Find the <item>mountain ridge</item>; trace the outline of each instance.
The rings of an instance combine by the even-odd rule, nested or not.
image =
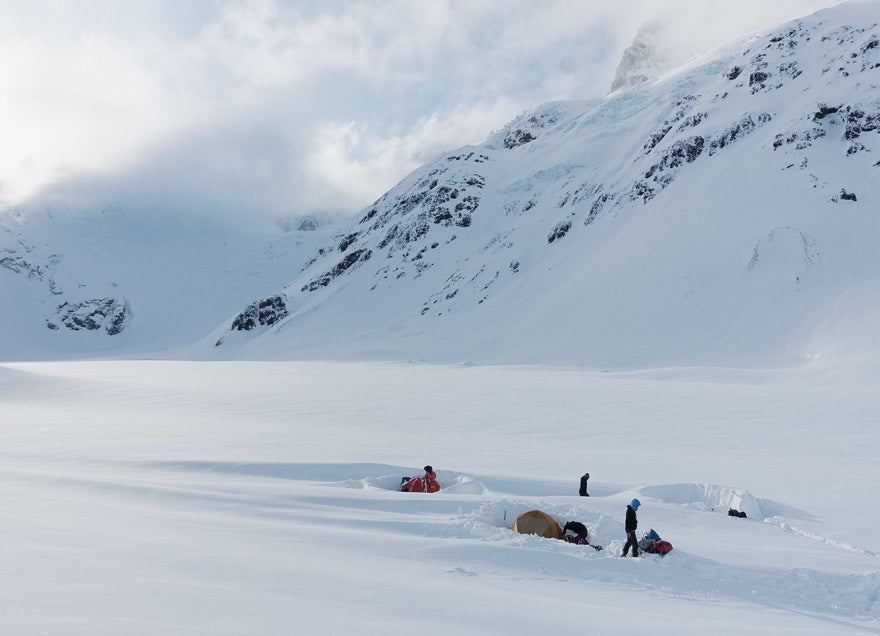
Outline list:
[[[0,217],[0,360],[32,360],[102,356],[165,356],[167,352],[198,339],[214,326],[219,317],[234,310],[259,290],[267,291],[287,280],[308,255],[323,242],[333,226],[325,219],[307,219],[275,230],[231,228],[205,221],[168,216],[157,223],[154,217],[121,207],[94,214],[45,210]]]
[[[349,222],[290,218],[273,230],[218,226],[213,222],[143,214],[120,206],[83,216],[53,211],[0,217],[0,356],[7,360],[85,356],[250,359],[306,358],[419,360],[445,362],[574,364],[606,368],[682,366],[788,366],[832,359],[878,360],[878,257],[871,238],[878,235],[880,84],[880,32],[872,2],[850,2],[780,26],[765,36],[730,44],[676,69],[597,99],[545,103],[521,114],[478,144],[450,151],[415,170]]]
[[[837,239],[826,213],[846,218],[862,237],[878,229],[876,216],[866,213],[877,200],[880,51],[877,24],[869,4],[849,3],[791,23],[694,68],[596,100],[546,103],[510,122],[481,145],[461,148],[417,169],[360,214],[351,227],[321,249],[294,280],[271,299],[284,309],[245,329],[229,328],[241,315],[218,328],[203,344],[206,355],[257,357],[313,355],[320,349],[344,356],[416,357],[434,361],[564,362],[600,365],[729,364],[801,364],[816,356],[814,334],[826,320],[816,306],[836,302],[835,284],[871,285],[856,271],[831,267],[843,253],[860,259],[866,271],[878,264],[869,246],[852,237]],[[694,250],[701,239],[713,243]]]

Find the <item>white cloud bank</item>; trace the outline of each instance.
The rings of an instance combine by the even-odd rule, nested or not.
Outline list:
[[[519,113],[546,100],[591,98],[607,93],[619,57],[641,24],[661,16],[673,20],[680,55],[695,54],[725,40],[835,3],[831,0],[791,0],[690,3],[680,0],[564,0],[497,2],[474,0],[394,1],[322,1],[238,0],[225,2],[37,0],[29,3],[0,0],[0,166],[0,204],[21,206],[41,200],[83,208],[119,205],[150,211],[246,214],[262,220],[309,212],[357,212],[434,154],[480,140]]]

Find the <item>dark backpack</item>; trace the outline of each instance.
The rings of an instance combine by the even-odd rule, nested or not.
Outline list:
[[[563,538],[566,542],[584,545],[588,545],[588,531],[586,527],[583,523],[575,521],[569,521],[564,525],[563,532]]]

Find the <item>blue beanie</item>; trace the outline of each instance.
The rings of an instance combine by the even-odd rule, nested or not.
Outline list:
[[[637,499],[633,499],[630,504],[630,505],[634,510],[638,508],[641,504],[639,500]]]

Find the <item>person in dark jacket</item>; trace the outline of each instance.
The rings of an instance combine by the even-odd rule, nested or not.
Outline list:
[[[585,473],[580,479],[579,496],[590,496],[587,491],[587,483],[589,479],[589,473]]]
[[[638,499],[633,499],[626,509],[625,530],[628,537],[621,556],[626,557],[630,547],[632,547],[634,557],[639,557],[639,551],[638,542],[636,536],[636,531],[638,523],[636,512],[641,503]]]

